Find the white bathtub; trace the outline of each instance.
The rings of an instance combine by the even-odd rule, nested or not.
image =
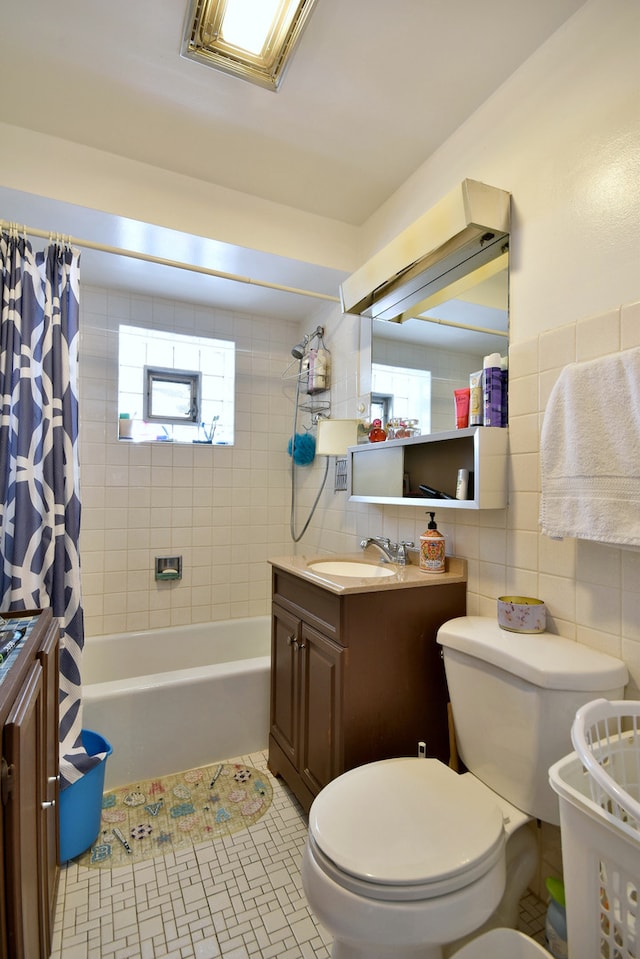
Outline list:
[[[87,638],[83,654],[83,727],[101,733],[114,748],[106,764],[105,786],[110,788],[177,772],[267,748],[269,719],[270,620],[268,616]]]

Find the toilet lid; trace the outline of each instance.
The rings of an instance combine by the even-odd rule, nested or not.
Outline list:
[[[485,873],[504,852],[503,813],[485,790],[478,789],[474,777],[459,775],[436,759],[387,759],[359,767],[342,775],[328,784],[314,800],[309,815],[309,830],[312,842],[339,871],[367,884],[437,887],[431,894],[438,895],[463,887]]]

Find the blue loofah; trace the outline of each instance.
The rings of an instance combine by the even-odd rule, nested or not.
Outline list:
[[[313,435],[309,433],[295,434],[295,443],[294,438],[290,438],[288,445],[288,454],[294,456],[294,462],[298,465],[307,465],[311,463],[315,456],[316,441]]]

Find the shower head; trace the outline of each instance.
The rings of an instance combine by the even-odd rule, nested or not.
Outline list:
[[[303,341],[292,348],[291,355],[296,359],[302,359],[310,342],[311,342],[316,338],[321,339],[324,333],[324,328],[319,325],[313,333],[305,334]]]

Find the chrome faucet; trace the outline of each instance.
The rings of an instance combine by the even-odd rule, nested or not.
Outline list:
[[[382,554],[381,562],[391,562],[403,566],[407,564],[407,549],[415,546],[413,542],[402,541],[399,543],[392,543],[387,537],[371,537],[362,540],[360,544],[361,549],[365,550],[372,545],[378,548]]]

